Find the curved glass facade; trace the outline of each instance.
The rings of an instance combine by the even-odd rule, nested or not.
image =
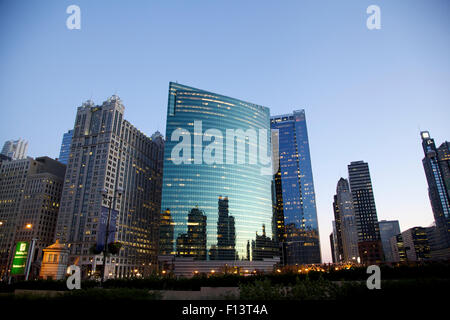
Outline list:
[[[272,174],[262,175],[261,168],[271,167],[271,163],[263,165],[259,160],[252,164],[250,158],[262,142],[266,143],[268,153],[270,153],[270,116],[268,108],[175,83],[170,83],[169,93],[164,163],[160,234],[160,255],[175,255],[181,257],[191,257],[197,260],[259,260],[277,255],[272,235],[272,226],[273,216],[271,194]],[[247,133],[254,129],[259,140],[253,140],[250,134],[245,140],[245,148],[238,148],[239,139],[228,139],[227,130],[240,130]],[[177,151],[181,142],[190,144],[181,151]],[[261,129],[268,131],[263,140],[259,134]],[[228,157],[228,149],[232,145],[234,152],[232,157]],[[183,133],[183,140],[176,135],[181,129]],[[174,157],[182,157],[184,162],[178,163]],[[245,163],[238,162],[241,157],[245,155]],[[205,155],[212,155],[214,162]],[[216,148],[212,151],[213,144]]]

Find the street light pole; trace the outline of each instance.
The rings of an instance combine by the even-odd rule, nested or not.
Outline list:
[[[102,190],[103,197],[108,201],[108,211],[107,222],[106,226],[104,243],[103,254],[103,267],[101,275],[101,283],[103,286],[104,280],[105,282],[106,266],[106,262],[108,251],[108,241],[110,230],[111,210],[112,212],[113,201],[115,202],[116,199],[120,197],[123,191],[122,189],[115,189],[114,193],[112,198],[109,198],[106,190]]]
[[[38,240],[37,238],[33,238],[31,242],[26,266],[25,277],[25,281],[28,281],[29,276],[31,269],[32,261],[33,263],[35,245],[37,240]]]

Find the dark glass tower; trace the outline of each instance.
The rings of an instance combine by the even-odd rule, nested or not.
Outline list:
[[[333,205],[334,219],[335,217],[334,224],[334,228],[336,232],[335,237],[334,250],[335,260],[338,262],[342,262],[344,259],[343,245],[342,238],[342,232],[343,234],[342,225],[340,207],[338,202],[337,195],[334,195],[333,200]]]
[[[428,131],[421,132],[422,144],[425,155],[424,159],[422,160],[428,185],[429,196],[436,225],[436,229],[440,235],[441,248],[450,247],[450,142],[443,142],[440,147],[436,148],[435,142],[430,136]]]
[[[271,117],[271,127],[273,131],[278,130],[278,150],[272,151],[277,154],[275,158],[279,163],[279,169],[275,176],[276,206],[275,210],[277,218],[278,230],[282,235],[278,237],[281,242],[285,264],[306,264],[321,263],[318,223],[311,163],[308,137],[305,114],[305,110],[299,110],[289,114]]]
[[[371,264],[379,263],[383,261],[383,253],[379,229],[377,214],[368,164],[362,161],[351,162],[348,167],[350,187],[352,195],[358,235],[358,246],[359,256],[362,263]]]
[[[260,173],[262,168],[271,168],[270,117],[268,108],[225,96],[175,83],[170,83],[169,92],[163,176],[160,237],[160,262],[165,258],[186,256],[197,260],[236,260],[254,260],[247,245],[256,239],[256,232],[260,230],[262,225],[271,226],[273,218],[271,192],[272,171],[265,174]],[[266,155],[269,160],[269,164],[262,164],[259,158],[256,164],[247,160],[253,148],[264,141],[267,145]],[[249,134],[243,141],[244,148],[239,147],[239,139],[229,138],[228,134],[229,130],[240,130]],[[257,144],[251,137],[252,130],[259,134],[263,129],[267,131],[263,139],[259,135]],[[272,228],[268,228],[266,237],[273,239]],[[229,146],[234,151],[232,159],[228,157]],[[211,151],[214,162],[205,155]],[[180,143],[185,143],[186,148],[180,151]],[[241,156],[246,159],[245,163],[240,163]],[[203,265],[203,261],[199,261],[198,266]]]
[[[61,145],[60,152],[58,160],[60,162],[67,165],[69,159],[73,134],[73,130],[69,130],[68,132],[64,133]]]
[[[332,258],[332,262],[334,263],[338,262],[336,260],[335,254],[334,233],[332,232],[329,237],[331,250]]]
[[[394,262],[394,256],[391,248],[390,241],[391,238],[400,234],[400,230],[399,221],[396,220],[392,221],[381,220],[380,222],[379,220],[379,225],[380,235],[382,243],[384,255],[387,262]]]

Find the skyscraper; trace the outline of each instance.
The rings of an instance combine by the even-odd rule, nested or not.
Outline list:
[[[27,155],[28,142],[22,139],[17,139],[19,140],[12,140],[6,141],[4,145],[1,153],[6,156],[10,157],[13,160],[25,159]]]
[[[347,179],[341,178],[338,182],[336,190],[336,194],[334,197],[333,207],[335,216],[336,236],[336,260],[339,262],[356,262],[359,256],[358,247],[358,239],[355,215],[354,212],[352,196],[350,189],[349,184]]]
[[[378,221],[369,168],[368,164],[362,161],[351,162],[348,166],[350,188],[352,195],[356,223],[358,235],[358,246],[359,256],[362,263],[371,264],[380,263],[383,259],[383,254]]]
[[[379,223],[380,236],[381,238],[384,256],[385,257],[385,261],[390,262],[395,262],[394,257],[391,246],[390,241],[391,238],[399,234],[400,234],[400,229],[399,222],[396,220],[392,221],[381,220]]]
[[[342,260],[339,256],[338,240],[337,235],[338,234],[336,226],[336,222],[334,219],[332,222],[332,229],[333,231],[330,236],[330,239],[332,254],[333,263],[338,263],[342,262]]]
[[[332,261],[333,263],[337,263],[335,255],[334,235],[333,231],[331,234],[330,232],[329,238],[331,250],[332,257]]]
[[[160,135],[152,139],[145,135],[123,118],[125,108],[119,97],[114,95],[100,105],[95,105],[92,101],[88,101],[78,108],[73,131],[70,155],[67,168],[56,235],[60,242],[70,245],[70,263],[77,261],[81,267],[83,276],[93,275],[103,268],[103,259],[99,252],[105,247],[106,228],[110,210],[110,229],[108,243],[119,242],[123,245],[118,254],[107,259],[105,276],[122,277],[149,274],[156,264],[159,216],[162,178],[162,162],[164,142]]]
[[[62,163],[67,165],[69,159],[71,142],[72,142],[73,130],[68,130],[68,132],[64,133],[61,145],[60,152],[58,160]]]
[[[441,240],[440,249],[450,248],[450,142],[443,142],[440,147],[436,148],[435,142],[430,136],[428,131],[421,131],[422,145],[425,155],[422,161],[424,168],[426,177],[428,184],[428,191],[437,231],[439,232]]]
[[[268,108],[236,99],[171,82],[169,86],[169,92],[166,135],[161,213],[160,252],[162,261],[178,255],[177,261],[180,261],[180,247],[186,248],[190,238],[189,233],[193,225],[193,213],[197,218],[195,223],[201,223],[201,254],[194,254],[195,263],[191,267],[207,266],[201,260],[219,265],[221,261],[238,261],[247,259],[247,244],[255,239],[256,231],[260,230],[263,224],[270,226],[272,222],[271,171],[262,175],[262,168],[271,168],[271,163],[262,164],[260,160],[252,163],[250,158],[259,152],[247,153],[247,148],[252,151],[257,147],[266,146],[266,156],[270,159],[270,124]],[[272,229],[268,229],[266,237],[273,238]],[[203,230],[206,230],[206,242],[203,242]],[[202,251],[206,244],[207,255]],[[175,259],[169,263],[176,264]]]
[[[405,247],[403,241],[402,234],[398,234],[398,235],[391,237],[389,242],[390,242],[391,251],[392,255],[392,261],[390,262],[403,262],[407,261],[407,259]]]
[[[284,234],[280,238],[286,264],[305,264],[320,263],[321,259],[317,213],[308,137],[305,114],[305,110],[298,110],[290,114],[271,116],[271,129],[278,132],[279,139],[277,149],[276,159],[279,169],[274,175],[276,196],[276,208],[278,223],[278,230]]]
[[[430,248],[428,241],[428,237],[426,228],[420,227],[414,227],[405,231],[401,234],[406,255],[408,261],[422,261],[431,259]]]
[[[338,263],[344,261],[343,245],[342,236],[343,231],[342,228],[341,215],[340,208],[338,202],[337,195],[334,195],[333,208],[334,214],[333,229],[334,241],[333,246],[335,259]]]
[[[0,153],[0,164],[1,166],[2,162],[6,161],[10,161],[13,160],[9,157]]]
[[[65,170],[65,165],[47,157],[41,157],[34,159],[30,158],[3,162],[0,166],[0,278],[6,273],[12,257],[12,249],[17,241],[25,241],[30,243],[32,239],[36,239],[33,261],[39,261],[42,257],[42,250],[53,242],[57,217],[59,211],[60,201]]]

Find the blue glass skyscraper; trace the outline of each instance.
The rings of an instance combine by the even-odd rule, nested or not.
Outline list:
[[[60,162],[67,165],[69,159],[70,153],[71,144],[73,135],[73,130],[69,130],[68,132],[64,133],[61,145],[60,152],[58,160]]]
[[[279,254],[273,244],[272,227],[273,215],[271,193],[272,172],[263,175],[261,168],[271,168],[270,123],[270,114],[268,108],[236,99],[175,83],[170,83],[169,91],[165,150],[163,172],[163,180],[159,250],[161,256],[171,256],[216,262],[220,260],[256,260]],[[249,151],[266,143],[269,163],[264,164],[259,160],[255,163],[251,163],[250,156],[255,155]],[[239,138],[230,140],[228,134],[230,130],[245,132],[247,136],[239,142]],[[212,153],[214,161],[206,157],[213,144],[215,149]],[[234,152],[230,159],[228,152],[231,145]],[[180,142],[187,147],[180,151]],[[245,159],[245,163],[238,162],[241,157]],[[261,133],[265,130],[266,134],[262,138]],[[238,146],[242,141],[244,148]],[[256,139],[252,132],[258,135]]]
[[[440,147],[436,147],[435,141],[431,137],[428,131],[421,132],[422,144],[425,156],[422,161],[424,168],[428,184],[428,192],[430,201],[436,224],[436,229],[439,235],[438,245],[439,249],[450,247],[450,142],[443,142]]]
[[[278,156],[279,168],[274,177],[276,197],[275,202],[278,239],[285,264],[306,264],[321,263],[321,259],[318,224],[317,213],[308,137],[305,114],[305,110],[299,110],[287,115],[271,116],[271,127],[272,131],[278,130],[278,150],[274,151]]]

